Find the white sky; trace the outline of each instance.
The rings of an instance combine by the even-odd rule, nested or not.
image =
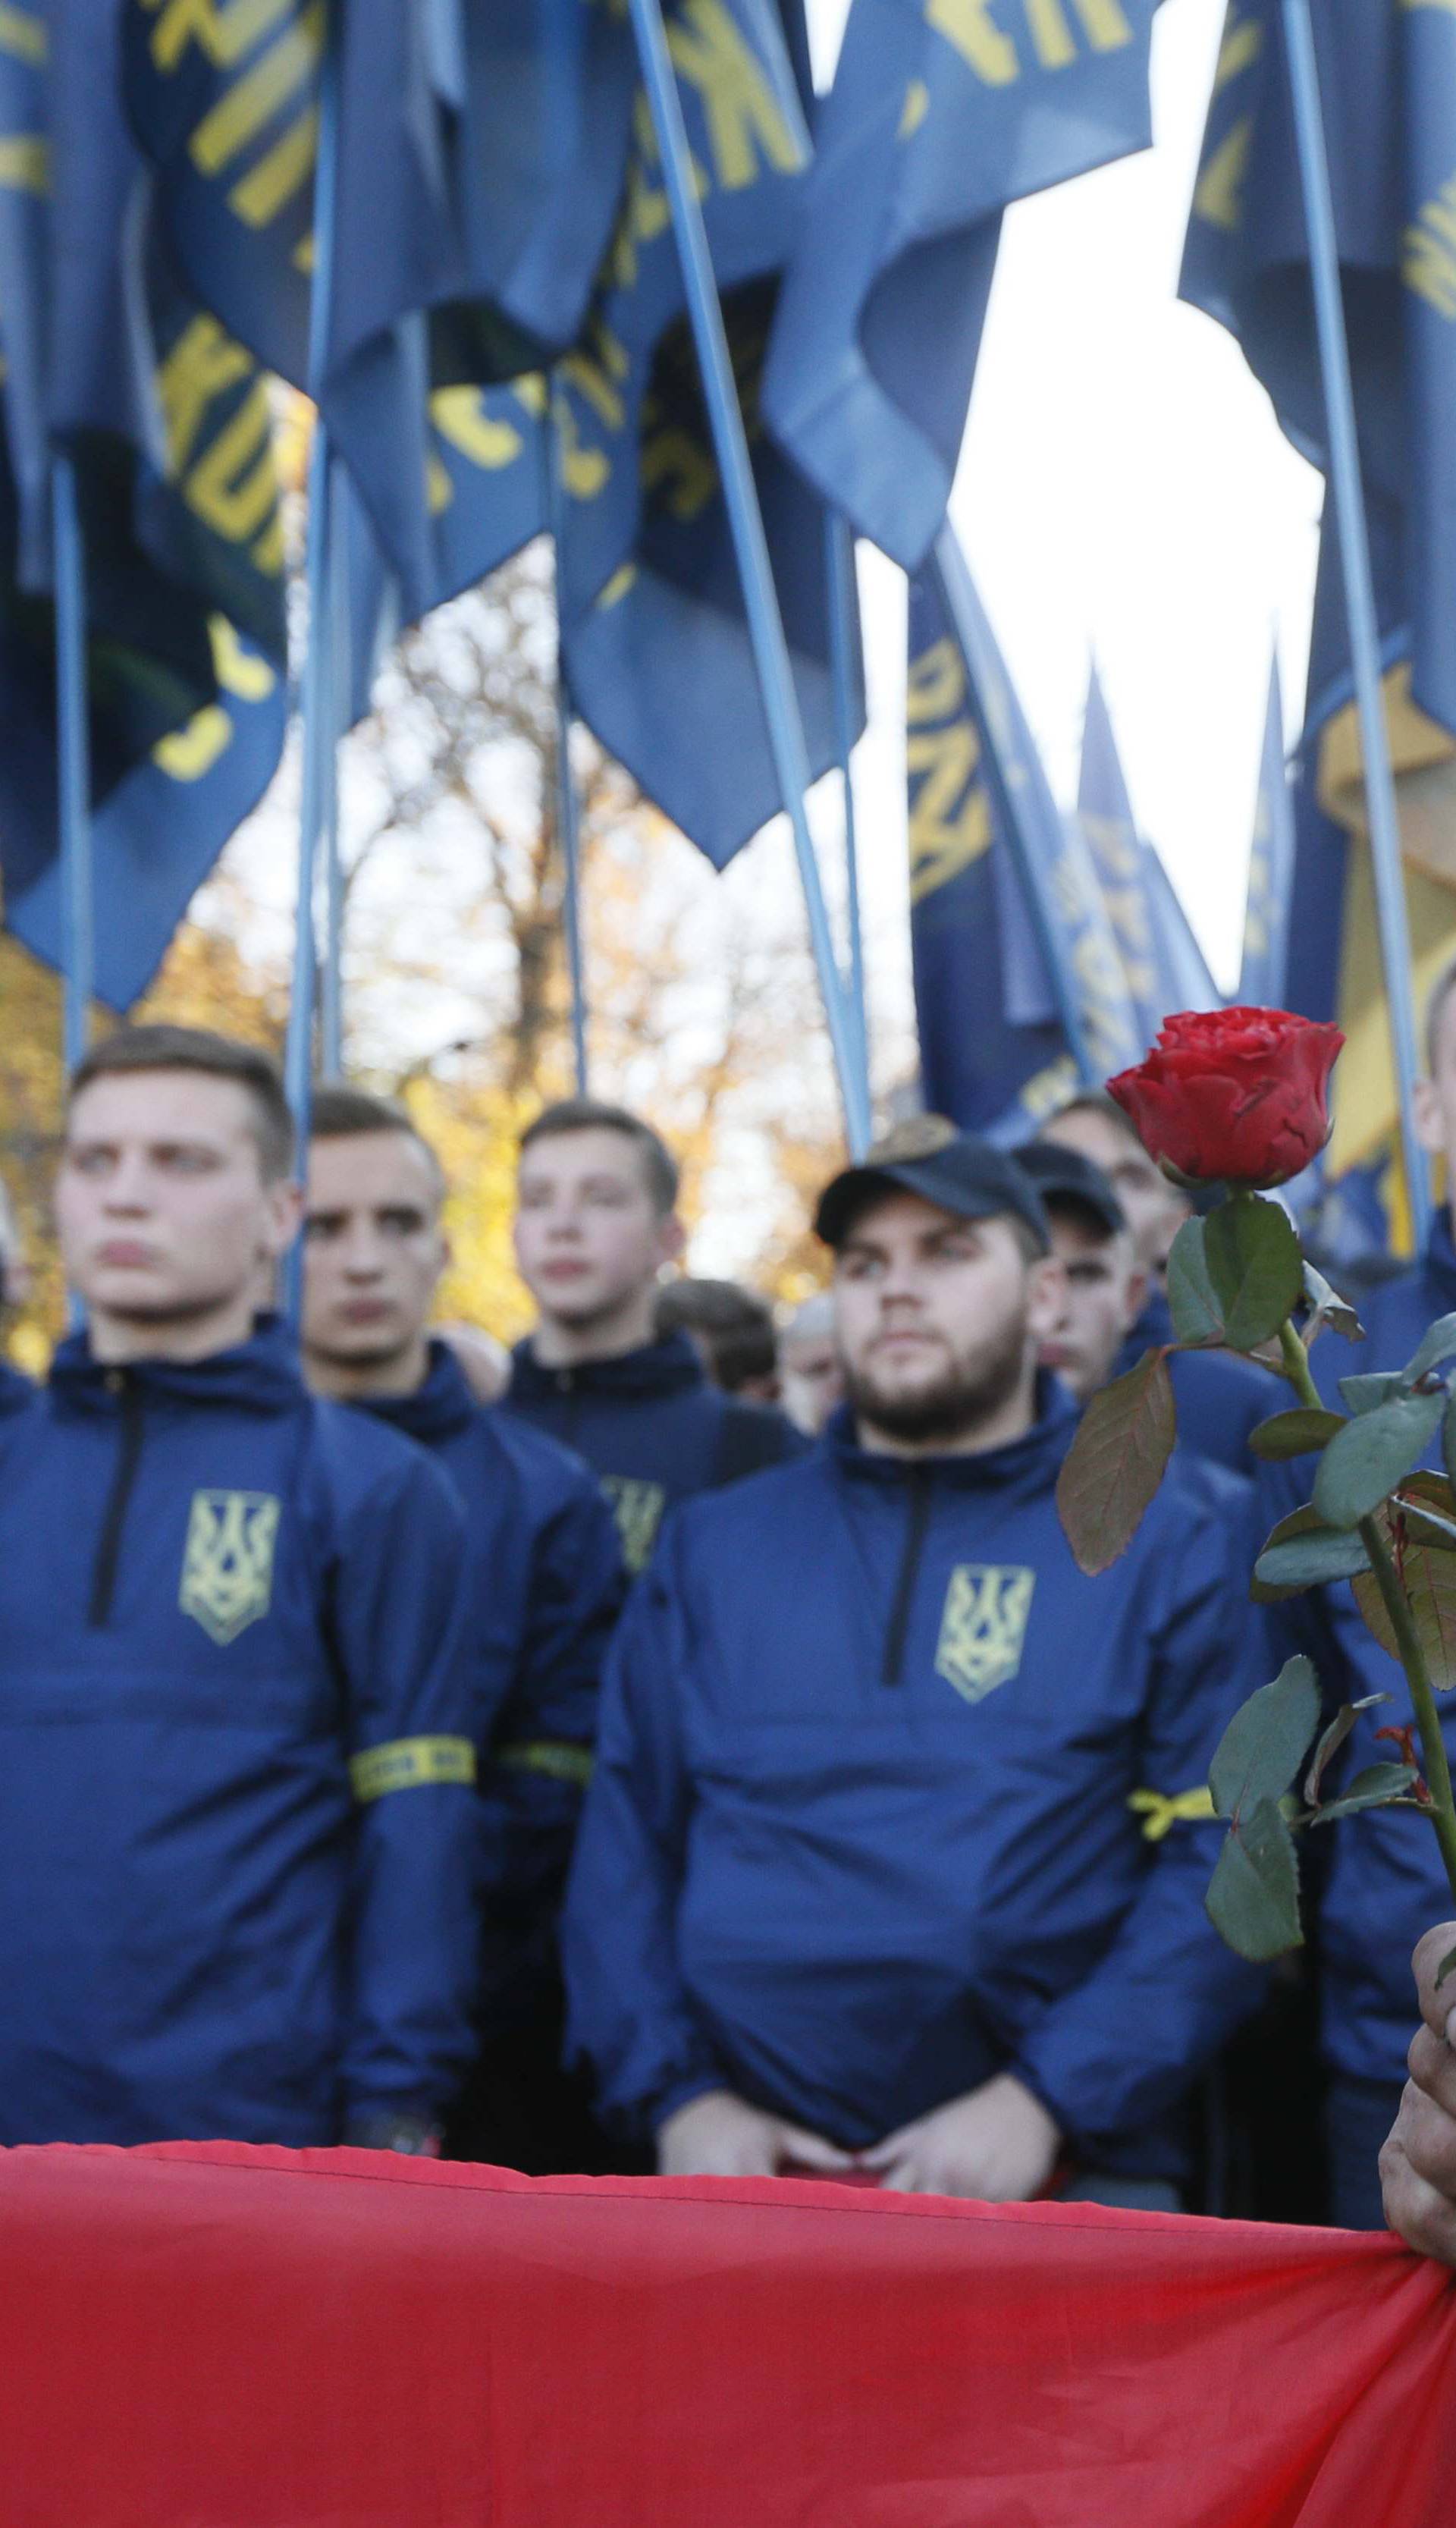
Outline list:
[[[1089,655],[1096,652],[1138,821],[1162,852],[1221,981],[1236,979],[1249,839],[1272,640],[1277,631],[1290,736],[1302,702],[1322,481],[1289,448],[1232,340],[1174,295],[1186,218],[1225,0],[1163,0],[1154,46],[1154,150],[1013,208],[1006,229],[952,511],[1059,798],[1074,797]],[[899,1004],[904,987],[903,582],[871,555],[863,573],[872,717],[858,775],[880,994]],[[843,0],[809,0],[822,80],[844,13]]]

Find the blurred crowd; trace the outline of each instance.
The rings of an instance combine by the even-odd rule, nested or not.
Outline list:
[[[783,1319],[750,1289],[685,1274],[673,1154],[643,1117],[581,1097],[546,1108],[520,1141],[516,1251],[538,1323],[509,1353],[483,1328],[434,1323],[446,1181],[405,1110],[343,1082],[317,1087],[303,1152],[270,1059],[226,1037],[157,1025],[100,1038],[73,1078],[55,1221],[80,1318],[41,1387],[0,1372],[0,2140],[342,2142],[564,2171],[781,2176],[1013,2200],[1045,2196],[1378,2227],[1380,2148],[1399,2109],[1416,2008],[1410,1951],[1444,1909],[1433,1839],[1393,1811],[1330,1829],[1306,1882],[1307,1950],[1263,1974],[1221,1945],[1203,1906],[1221,1836],[1205,1782],[1229,1714],[1296,1648],[1311,1650],[1331,1707],[1400,1690],[1344,1587],[1256,1608],[1247,1583],[1260,1539],[1299,1497],[1248,1448],[1281,1388],[1257,1362],[1175,1353],[1174,1471],[1128,1551],[1096,1580],[1076,1569],[1057,1516],[1056,1483],[1082,1407],[1171,1332],[1163,1272],[1186,1206],[1104,1094],[1080,1093],[1014,1154],[927,1115],[905,1121],[817,1199],[825,1288]],[[1365,1366],[1394,1366],[1456,1298],[1456,1250],[1442,1210],[1429,1254],[1369,1291]],[[1434,994],[1421,1118],[1430,1146],[1456,1166],[1456,986]],[[1344,1761],[1367,1763],[1380,1709],[1363,1710]],[[0,1219],[10,1300],[25,1267],[9,1214]]]

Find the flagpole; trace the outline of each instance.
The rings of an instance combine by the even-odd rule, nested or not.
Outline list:
[[[351,665],[347,551],[341,487],[337,477],[332,487],[328,576],[329,647],[333,686],[331,723],[325,755],[322,837],[325,877],[326,934],[320,980],[319,1039],[324,1076],[337,1079],[342,1072],[342,1016],[341,962],[345,895],[339,842],[338,742],[347,723]]]
[[[852,1156],[860,1156],[869,1143],[871,1125],[848,1000],[844,992],[805,803],[810,779],[807,752],[716,287],[659,0],[629,0],[633,27],[671,213],[700,370],[735,551],[770,747],[784,810],[790,816],[813,953]]]
[[[1047,904],[1039,874],[1028,862],[1014,802],[1006,794],[995,745],[986,746],[983,756],[984,773],[995,798],[1001,827],[1017,871],[1051,984],[1059,1022],[1083,1085],[1097,1084],[1103,1076],[1092,1058],[1082,1019],[1081,997],[1061,927]],[[966,630],[966,603],[969,592],[969,572],[955,529],[948,518],[939,534],[928,565],[936,584],[944,613],[952,625],[970,692],[979,693],[971,643]]]
[[[546,474],[546,510],[554,555],[557,640],[554,694],[555,715],[555,811],[563,861],[563,922],[570,991],[570,1013],[575,1085],[579,1097],[589,1094],[588,1017],[581,895],[581,857],[579,806],[571,763],[570,740],[572,714],[566,665],[561,564],[563,508],[559,465],[560,395],[553,372],[549,385],[543,446]]]
[[[94,899],[87,678],[85,569],[75,462],[70,453],[57,451],[51,458],[58,769],[58,798],[63,961],[63,1054],[67,1073],[73,1072],[85,1053],[94,981]]]
[[[868,1021],[853,768],[856,712],[855,698],[861,676],[858,621],[854,537],[848,522],[839,512],[825,517],[825,544],[832,691],[836,746],[842,780],[849,970],[848,988],[859,1065],[861,1092],[868,1111],[871,1101]]]
[[[330,662],[329,601],[333,458],[320,403],[330,342],[337,231],[338,127],[339,104],[338,13],[343,0],[328,0],[319,90],[313,227],[313,266],[307,370],[316,415],[310,452],[305,570],[308,604],[307,641],[301,678],[301,774],[294,956],[285,1058],[286,1087],[294,1122],[300,1171],[306,1170],[313,1070],[313,1024],[316,981],[314,897],[317,846],[326,820],[334,743],[335,681]],[[286,1262],[288,1311],[296,1321],[301,1301],[302,1243],[295,1243]]]
[[[1399,1108],[1400,1141],[1418,1254],[1425,1253],[1431,1212],[1429,1167],[1415,1132],[1414,1093],[1418,1071],[1418,1038],[1398,811],[1383,704],[1378,631],[1326,137],[1309,0],[1281,0],[1329,444],[1329,471],[1336,517],[1362,748],[1374,886]]]

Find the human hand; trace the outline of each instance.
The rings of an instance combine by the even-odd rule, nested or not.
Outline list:
[[[786,2160],[828,2172],[839,2172],[854,2165],[852,2156],[823,2139],[758,2110],[724,2088],[702,2093],[665,2119],[657,2133],[658,2173],[662,2175],[747,2177],[775,2175]]]
[[[1424,2024],[1412,2041],[1408,2058],[1410,2074],[1395,2126],[1381,2151],[1379,2165],[1386,2220],[1409,2246],[1448,2264],[1456,2266],[1456,1976],[1448,1977],[1438,1994],[1435,1979],[1442,1960],[1456,1945],[1456,1922],[1447,1922],[1428,1932],[1416,1948],[1413,1964]]]
[[[1014,2077],[1007,2073],[894,2133],[859,2156],[864,2165],[880,2170],[886,2189],[1004,2201],[1027,2201],[1041,2190],[1055,2168],[1062,2143],[1060,2129],[1036,2097]]]

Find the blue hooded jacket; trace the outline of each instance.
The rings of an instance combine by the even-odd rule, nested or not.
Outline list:
[[[854,2148],[1010,2068],[1040,2096],[1089,2164],[1172,2174],[1179,2161],[1170,2133],[1153,2133],[1261,1988],[1212,1932],[1202,1904],[1221,1837],[1199,1793],[1227,1712],[1258,1682],[1243,1572],[1234,1570],[1210,1488],[1170,1479],[1124,1557],[1095,1581],[1075,1570],[1053,1497],[1075,1412],[1056,1382],[1042,1381],[1042,1418],[1026,1437],[989,1453],[914,1462],[860,1450],[842,1413],[810,1458],[694,1503],[674,1517],[626,1615],[607,1672],[598,1752],[563,1919],[572,2046],[594,2062],[605,2107],[643,2129],[718,2084]]]
[[[678,1331],[629,1353],[558,1369],[540,1366],[529,1339],[516,1345],[504,1406],[580,1454],[594,1468],[616,1515],[627,1566],[634,1574],[646,1566],[665,1511],[689,1497],[805,1453],[807,1445],[786,1418],[769,1408],[730,1398],[709,1385],[689,1337]]]
[[[556,1914],[591,1765],[601,1668],[625,1595],[626,1580],[615,1521],[586,1463],[528,1424],[476,1400],[448,1344],[435,1341],[424,1383],[410,1396],[367,1398],[367,1410],[430,1450],[449,1477],[464,1507],[476,1601],[472,1634],[479,1720],[485,2021],[495,2029],[552,1967]]]
[[[346,2116],[434,2114],[469,2064],[474,1984],[474,1721],[463,1651],[464,1551],[460,1512],[438,1469],[391,1434],[307,1396],[278,1322],[264,1319],[244,1344],[198,1362],[99,1366],[81,1337],[63,1343],[37,1409],[0,1424],[0,2141],[138,2141],[214,2136],[300,2145],[337,2141]]]
[[[1319,1831],[1328,1839],[1318,1934],[1322,1980],[1322,2041],[1326,2060],[1338,2072],[1366,2080],[1402,2084],[1417,2013],[1409,1960],[1418,1938],[1454,1907],[1430,1825],[1405,1809],[1362,1813]],[[1395,1747],[1376,1740],[1375,1731],[1412,1717],[1403,1672],[1370,1635],[1345,1582],[1287,1600],[1271,1610],[1281,1658],[1303,1651],[1314,1659],[1327,1707],[1385,1693],[1391,1701],[1360,1715],[1342,1756],[1340,1779],[1396,1755]],[[1456,1259],[1448,1214],[1436,1216],[1424,1265],[1362,1293],[1357,1304],[1368,1340],[1352,1344],[1329,1332],[1312,1349],[1311,1367],[1329,1404],[1342,1410],[1337,1382],[1344,1376],[1403,1367],[1435,1318],[1456,1311]],[[1266,1468],[1260,1487],[1265,1530],[1310,1497],[1314,1460]],[[1456,1766],[1456,1708],[1448,1695],[1440,1701],[1447,1753]],[[1439,1435],[1426,1462],[1440,1465]]]
[[[1280,1391],[1267,1370],[1225,1352],[1175,1352],[1169,1363],[1174,1391],[1179,1445],[1191,1454],[1223,1467],[1249,1482],[1257,1475],[1257,1462],[1247,1444],[1254,1426],[1280,1408]],[[1166,1296],[1155,1290],[1128,1335],[1112,1372],[1114,1378],[1136,1366],[1148,1349],[1174,1342],[1175,1336]]]

